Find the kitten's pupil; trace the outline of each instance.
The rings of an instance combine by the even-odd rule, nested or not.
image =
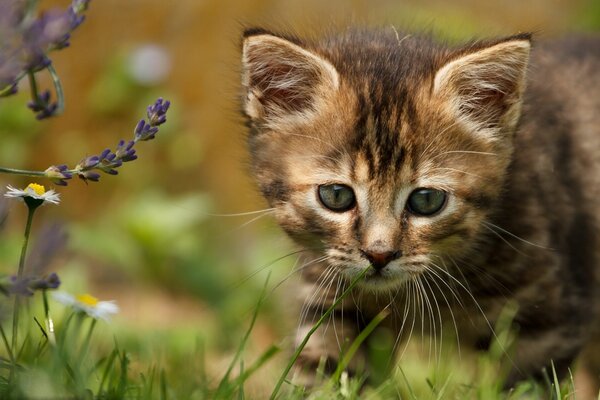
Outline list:
[[[340,212],[344,212],[353,208],[356,202],[353,190],[349,186],[341,184],[330,184],[326,185],[320,185],[318,188],[318,195],[321,202],[325,207],[333,211]]]
[[[408,208],[412,213],[423,216],[430,216],[440,211],[446,203],[446,193],[440,190],[424,188],[413,190],[408,199]]]

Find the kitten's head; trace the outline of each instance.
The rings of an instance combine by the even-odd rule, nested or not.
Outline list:
[[[389,32],[353,32],[317,42],[306,42],[260,30],[246,31],[243,42],[243,104],[250,128],[249,142],[254,172],[263,194],[275,210],[278,222],[295,241],[327,257],[325,262],[350,279],[361,271],[372,266],[363,285],[375,290],[388,290],[399,286],[412,275],[421,273],[432,263],[448,262],[468,255],[475,247],[485,218],[498,200],[512,153],[512,136],[519,118],[530,45],[529,35],[520,35],[491,42],[478,42],[456,49],[441,48],[425,38],[399,35],[394,29]]]

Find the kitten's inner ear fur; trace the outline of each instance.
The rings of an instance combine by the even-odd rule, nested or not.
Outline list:
[[[522,95],[525,84],[525,78],[531,45],[529,37],[524,37],[505,41],[462,56],[449,62],[437,71],[434,80],[433,93],[442,97],[459,120],[471,129],[480,133],[494,136],[507,129],[511,132],[516,124],[520,114]]]
[[[320,103],[326,100],[339,87],[339,74],[331,63],[320,56],[289,41],[267,33],[245,36],[243,43],[243,68],[242,83],[246,92],[244,103],[245,111],[252,120],[266,122],[289,117],[293,114],[297,116],[308,117],[319,109]]]

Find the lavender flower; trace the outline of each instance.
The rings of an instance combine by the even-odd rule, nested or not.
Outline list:
[[[147,123],[145,120],[140,120],[136,127],[134,131],[134,142],[141,141],[145,141],[154,139],[155,135],[158,131],[158,127]]]
[[[125,162],[133,161],[137,159],[136,150],[132,147],[135,145],[135,141],[130,141],[126,143],[124,140],[120,140],[115,153],[119,159]]]
[[[33,290],[38,290],[57,289],[61,283],[60,279],[56,273],[52,273],[45,277],[32,279],[29,286]]]
[[[54,166],[50,166],[49,168],[44,171],[47,177],[51,179],[54,184],[61,186],[67,186],[66,180],[72,179],[72,173],[68,170],[68,166],[63,164],[63,165]]]
[[[23,277],[11,276],[8,280],[6,287],[8,294],[13,294],[18,296],[29,297],[33,295],[36,290],[40,290],[57,289],[61,283],[60,279],[56,273],[52,273],[43,277],[29,277],[27,276]]]
[[[134,130],[133,140],[119,140],[114,152],[108,148],[104,150],[99,154],[85,157],[71,169],[64,165],[52,165],[42,172],[14,170],[0,167],[0,172],[10,172],[29,173],[35,176],[42,175],[52,180],[56,185],[67,186],[69,180],[76,175],[85,182],[98,182],[101,176],[99,171],[110,175],[118,175],[118,170],[124,163],[136,160],[137,156],[135,146],[138,141],[145,141],[154,139],[159,130],[158,126],[166,121],[166,113],[170,104],[169,100],[163,103],[163,99],[159,98],[154,104],[148,107],[149,120],[154,120],[154,124],[145,120],[140,120]],[[10,187],[10,193],[16,193],[10,197],[24,197],[23,192]],[[32,102],[29,107],[42,113],[46,112],[44,108]],[[40,96],[41,102],[48,103],[50,98],[49,93],[45,93]]]
[[[16,80],[22,70],[22,63],[17,60],[14,55],[3,53],[0,46],[0,96],[7,96],[17,92],[17,85]],[[0,36],[1,38],[1,31]]]
[[[73,0],[72,4],[65,10],[54,9],[41,13],[37,18],[26,8],[31,7],[32,2],[20,0],[0,0],[0,7],[0,70],[0,96],[5,96],[16,92],[18,81],[28,73],[33,80],[33,73],[43,70],[51,65],[51,61],[47,54],[51,51],[68,47],[72,31],[78,27],[84,20],[83,12],[88,8],[89,0]],[[57,106],[53,103],[39,101],[42,96],[36,95],[33,99],[31,107],[36,113],[38,119],[46,118],[56,112]]]
[[[68,46],[68,42],[72,28],[72,21],[74,16],[70,9],[65,12],[55,9],[43,13],[28,26],[23,35],[25,44],[25,51],[29,53],[30,58],[27,69],[40,70],[46,66],[36,64],[37,59],[47,58],[45,55],[49,50],[60,49]]]
[[[101,176],[99,173],[92,171],[80,171],[82,172],[78,172],[78,177],[85,182],[89,181],[98,182]]]
[[[28,107],[37,113],[35,118],[39,120],[47,118],[51,116],[57,111],[58,103],[49,101],[51,96],[49,91],[45,91],[35,100],[33,100],[28,103]]]
[[[154,127],[158,126],[166,122],[166,113],[170,106],[170,101],[163,102],[163,98],[159,98],[153,105],[148,106],[147,111],[148,120],[150,125]]]

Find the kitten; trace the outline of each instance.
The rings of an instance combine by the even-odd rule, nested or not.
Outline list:
[[[333,367],[344,344],[351,343],[359,330],[386,306],[392,311],[383,324],[402,340],[415,330],[438,334],[441,323],[455,327],[462,347],[484,348],[495,337],[492,329],[507,302],[519,304],[514,323],[519,333],[507,386],[525,377],[537,377],[553,363],[559,376],[563,376],[581,352],[581,367],[599,378],[600,262],[600,42],[594,39],[579,39],[532,47],[529,33],[449,47],[424,36],[399,34],[396,30],[354,31],[314,41],[253,29],[246,31],[243,40],[243,105],[249,128],[249,145],[254,175],[283,230],[304,249],[303,286],[299,293],[305,300],[298,341],[355,276],[368,268],[366,276],[333,314],[330,329],[321,328],[311,339],[297,363],[314,369],[322,357]]]

